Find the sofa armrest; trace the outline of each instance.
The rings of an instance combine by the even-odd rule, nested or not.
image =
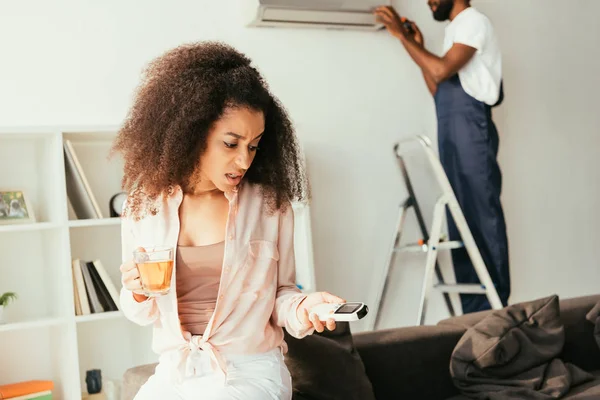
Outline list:
[[[455,346],[466,330],[461,328],[449,326],[418,326],[370,332],[359,333],[354,335],[354,343],[361,357],[375,393],[377,400],[396,399],[445,399],[459,393],[452,382],[449,372],[450,357]]]

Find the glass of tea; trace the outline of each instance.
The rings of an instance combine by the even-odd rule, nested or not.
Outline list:
[[[140,249],[134,251],[134,261],[139,272],[142,290],[147,297],[157,297],[169,293],[170,289],[174,258],[174,248],[165,246],[146,246],[144,252]]]

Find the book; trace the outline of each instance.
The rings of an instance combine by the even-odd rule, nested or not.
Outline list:
[[[106,286],[97,271],[94,263],[90,261],[85,263],[90,273],[96,293],[104,311],[118,311],[118,307],[111,297]]]
[[[104,267],[100,260],[94,260],[93,264],[95,268],[106,288],[112,300],[116,306],[118,311],[120,299],[119,292],[116,287],[113,283],[107,271]]]
[[[97,292],[94,285],[91,274],[86,261],[79,260],[81,270],[85,284],[86,291],[89,301],[90,306],[92,313],[104,312],[105,310],[101,303]]]
[[[86,178],[83,170],[75,152],[72,144],[70,140],[64,140],[65,168],[67,191],[68,198],[78,219],[94,219],[103,218],[102,213],[97,201]]]
[[[82,311],[81,304],[78,292],[76,279],[74,270],[71,267],[72,271],[72,281],[74,296],[74,307],[75,315],[82,315]]]
[[[7,400],[52,400],[52,392],[50,391],[41,391],[43,392],[39,392],[26,395],[22,396],[8,398]]]
[[[112,311],[119,311],[120,299],[119,293],[116,288],[106,270],[100,260],[90,261],[75,259],[72,262],[75,311],[75,315],[85,315],[93,313]]]
[[[72,261],[73,273],[75,277],[76,285],[77,296],[79,299],[82,315],[87,315],[91,314],[91,310],[89,301],[86,289],[82,271],[79,259],[76,259]]]
[[[0,385],[0,399],[9,399],[13,400],[18,399],[34,399],[38,398],[47,399],[51,399],[52,397],[51,391],[54,389],[54,385],[52,381],[42,380],[32,380],[26,381],[4,385]],[[41,396],[47,396],[45,397],[39,397]]]

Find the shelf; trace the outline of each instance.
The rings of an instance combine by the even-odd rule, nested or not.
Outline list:
[[[104,320],[115,319],[124,317],[123,311],[111,311],[109,312],[95,313],[93,314],[76,316],[75,319],[77,323]]]
[[[14,139],[23,140],[24,138],[31,139],[45,138],[52,137],[58,135],[58,131],[54,128],[50,127],[29,127],[31,128],[23,127],[0,127],[0,139],[10,140]]]
[[[116,226],[121,224],[121,220],[118,216],[113,218],[92,219],[74,220],[70,220],[67,225],[72,228],[81,227],[107,226]]]
[[[51,326],[59,325],[65,322],[65,318],[44,318],[42,319],[4,324],[0,324],[0,332],[13,331],[24,330],[32,328],[48,327]]]
[[[33,231],[37,231],[53,229],[58,228],[63,225],[59,223],[47,222],[42,222],[40,223],[29,223],[25,224],[21,223],[14,224],[0,225],[0,232],[12,232]]]

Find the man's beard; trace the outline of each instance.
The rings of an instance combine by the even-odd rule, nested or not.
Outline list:
[[[454,5],[454,0],[441,0],[437,8],[433,13],[433,16],[436,21],[445,21],[449,19]]]

